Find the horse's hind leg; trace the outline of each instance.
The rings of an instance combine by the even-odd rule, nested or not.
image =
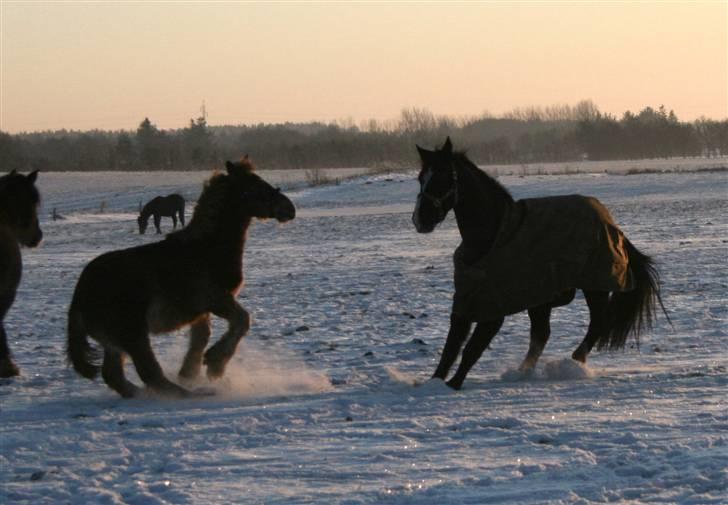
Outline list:
[[[125,398],[130,398],[136,396],[140,392],[140,388],[127,380],[124,375],[123,367],[124,355],[116,350],[105,349],[102,370],[102,375],[103,379],[108,386]]]
[[[209,341],[210,333],[210,323],[209,314],[191,324],[190,331],[190,337],[189,348],[184,359],[183,364],[179,372],[179,376],[184,379],[189,380],[195,379],[199,374],[202,363],[203,353]]]
[[[582,363],[586,363],[587,356],[599,338],[606,329],[607,309],[609,301],[609,292],[597,291],[589,291],[585,290],[584,295],[589,309],[590,317],[590,323],[586,334],[582,342],[572,355],[573,359]]]
[[[180,386],[168,380],[165,376],[151,348],[148,338],[144,334],[144,338],[137,339],[134,346],[128,346],[127,352],[132,359],[138,374],[142,380],[148,387],[157,392],[165,395],[181,397],[194,396],[191,392]]]
[[[7,336],[2,321],[0,321],[0,378],[6,378],[20,375],[19,374],[19,369],[12,360],[12,359],[7,341]]]
[[[248,332],[250,325],[250,317],[247,311],[240,306],[231,295],[212,311],[214,314],[227,320],[229,324],[228,330],[204,355],[204,363],[207,367],[207,378],[214,379],[221,377],[224,373],[226,365],[236,351],[239,342],[244,335]]]
[[[177,223],[177,218],[175,214],[173,213],[171,217],[172,217],[173,223],[173,229],[176,229]]]
[[[446,384],[456,390],[461,388],[467,374],[471,368],[478,360],[493,338],[499,330],[505,320],[501,318],[497,320],[480,323],[478,323],[470,339],[463,350],[462,358],[456,374]]]
[[[184,227],[185,225],[185,219],[184,212],[184,208],[183,208],[179,210],[179,218],[181,227]]]
[[[450,327],[445,345],[438,365],[432,377],[443,380],[445,379],[453,363],[457,357],[463,344],[469,333],[472,323],[466,319],[460,318],[453,314],[450,319]]]
[[[518,370],[525,371],[529,371],[533,369],[541,355],[550,335],[550,325],[551,305],[541,305],[528,310],[531,327],[530,332],[530,342],[528,352],[524,360]]]

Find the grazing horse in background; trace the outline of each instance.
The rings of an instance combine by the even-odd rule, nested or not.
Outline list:
[[[663,306],[659,294],[659,277],[652,260],[634,247],[614,223],[607,209],[595,198],[573,195],[515,201],[504,187],[477,167],[462,153],[454,152],[449,136],[441,149],[430,151],[417,146],[422,165],[419,175],[420,190],[413,215],[413,223],[419,233],[430,233],[453,208],[462,240],[455,252],[455,292],[448,335],[441,358],[433,377],[444,380],[467,338],[472,325],[477,324],[463,351],[459,368],[447,384],[454,389],[460,389],[467,374],[501,327],[505,316],[527,310],[531,324],[529,351],[519,368],[525,372],[533,371],[550,335],[550,316],[552,308],[568,304],[574,299],[576,289],[582,289],[590,314],[590,323],[585,337],[571,357],[584,364],[594,344],[598,348],[621,349],[630,333],[638,340],[640,332],[651,326],[657,301]]]
[[[157,234],[161,234],[160,223],[162,217],[171,217],[173,221],[173,229],[176,229],[178,215],[182,228],[185,224],[184,210],[185,208],[185,200],[180,194],[172,194],[167,196],[157,196],[143,206],[137,219],[140,234],[144,234],[148,225],[149,216],[154,216],[154,223]]]
[[[19,370],[12,360],[3,321],[7,312],[14,301],[22,272],[22,263],[20,246],[36,247],[42,239],[42,232],[39,226],[37,211],[40,200],[39,193],[35,185],[38,172],[35,171],[26,176],[19,174],[14,170],[0,178],[0,377],[10,377],[19,375]]]
[[[207,181],[188,226],[159,242],[107,253],[95,258],[85,267],[76,286],[69,312],[67,354],[76,371],[86,378],[94,379],[100,368],[93,361],[95,352],[87,340],[88,334],[103,347],[102,377],[108,386],[126,398],[135,396],[140,389],[125,378],[123,368],[124,356],[130,356],[139,376],[147,386],[158,393],[181,397],[194,394],[166,378],[152,351],[148,334],[167,332],[191,324],[189,348],[179,374],[182,379],[192,380],[198,376],[203,360],[210,380],[221,377],[240,340],[248,331],[250,323],[249,313],[238,304],[236,297],[243,284],[242,257],[248,228],[253,218],[274,218],[283,223],[296,217],[294,204],[276,188],[272,187],[255,173],[252,165],[246,158],[237,163],[226,162],[226,173],[217,173]],[[211,313],[228,321],[228,329],[218,341],[205,352],[209,340]]]

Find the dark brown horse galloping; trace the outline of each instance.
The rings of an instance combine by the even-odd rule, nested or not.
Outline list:
[[[148,334],[166,332],[191,324],[189,348],[179,374],[182,379],[194,379],[199,373],[204,358],[210,380],[221,377],[240,340],[249,331],[250,317],[235,299],[243,284],[242,255],[251,218],[274,218],[284,223],[295,217],[295,207],[289,199],[254,173],[253,165],[246,158],[238,163],[226,162],[227,173],[215,174],[206,184],[187,228],[173,233],[160,242],[103,254],[89,263],[80,276],[69,311],[67,354],[76,371],[90,380],[98,374],[99,366],[93,362],[94,352],[87,339],[88,334],[103,347],[102,376],[107,385],[126,398],[136,395],[140,389],[125,378],[123,368],[124,356],[130,356],[142,381],[154,391],[173,396],[188,396],[192,393],[166,378],[152,351]],[[227,332],[205,352],[210,337],[210,313],[222,318],[230,323]]]
[[[172,194],[167,196],[157,196],[147,203],[140,211],[140,215],[137,219],[140,234],[144,234],[146,230],[150,216],[154,216],[154,223],[157,234],[161,234],[160,224],[161,222],[161,217],[171,217],[173,221],[173,229],[176,229],[178,215],[182,228],[185,224],[184,208],[185,210],[185,200],[180,194]]]
[[[0,377],[11,377],[19,374],[19,370],[12,360],[3,323],[4,317],[14,301],[17,289],[22,273],[22,262],[19,244],[28,247],[36,247],[42,239],[42,232],[39,226],[37,211],[39,203],[39,194],[35,186],[37,170],[25,177],[14,170],[8,174],[0,177]]]
[[[661,305],[658,274],[651,259],[637,250],[623,235],[604,206],[594,198],[576,195],[515,201],[504,187],[473,164],[464,154],[454,152],[449,137],[441,150],[431,151],[417,147],[423,164],[419,175],[420,189],[412,220],[419,233],[430,233],[453,208],[462,240],[455,253],[455,289],[449,334],[434,377],[444,380],[467,338],[474,323],[475,328],[463,351],[459,368],[447,384],[455,389],[460,389],[467,374],[501,327],[505,316],[527,310],[531,322],[530,347],[520,369],[527,372],[533,370],[550,336],[550,316],[552,308],[568,304],[574,299],[576,289],[583,290],[591,320],[585,337],[571,357],[584,364],[592,347],[622,349],[630,333],[638,338],[641,331],[651,326],[657,301]]]

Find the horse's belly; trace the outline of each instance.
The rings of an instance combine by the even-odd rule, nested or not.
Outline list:
[[[202,315],[203,311],[177,306],[163,301],[155,300],[150,303],[147,311],[146,318],[148,331],[152,333],[162,333],[172,331],[189,324],[196,320]]]

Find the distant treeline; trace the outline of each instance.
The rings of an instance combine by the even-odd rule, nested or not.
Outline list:
[[[357,125],[349,120],[334,123],[268,124],[230,126],[209,126],[204,116],[191,121],[187,127],[175,130],[160,130],[146,117],[135,131],[67,131],[9,134],[0,131],[0,169],[75,171],[108,170],[192,170],[219,167],[223,161],[247,154],[262,168],[312,168],[412,166],[416,161],[415,142],[427,148],[439,145],[448,134],[478,164],[489,164],[655,158],[728,155],[728,119],[718,120],[702,119],[692,122],[681,122],[671,110],[647,107],[637,114],[627,112],[619,119],[603,113],[589,100],[574,105],[517,109],[498,117],[488,114],[470,118],[437,116],[425,109],[405,108],[398,119],[387,122],[371,120]]]

